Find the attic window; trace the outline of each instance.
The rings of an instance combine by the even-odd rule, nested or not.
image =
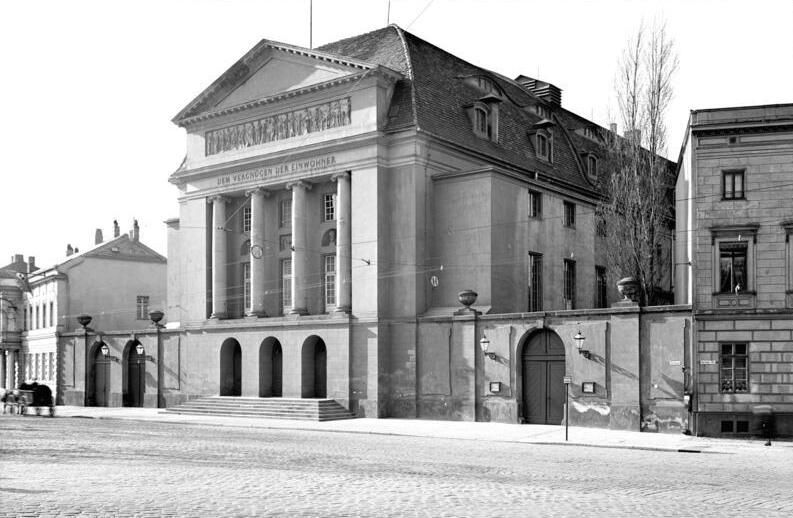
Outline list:
[[[468,108],[473,131],[477,136],[493,141],[498,141],[498,108],[496,103],[489,104],[479,101]]]
[[[541,159],[549,162],[553,162],[553,144],[552,135],[546,131],[538,131],[535,136],[535,144],[536,156]]]
[[[541,104],[537,104],[535,107],[535,113],[542,118],[546,119],[550,119],[551,116],[550,111],[547,107]]]
[[[597,178],[598,160],[596,156],[590,153],[587,157],[587,173],[590,178],[594,180]]]
[[[111,247],[111,251],[114,253],[119,253],[120,251],[120,249],[118,247],[114,246],[115,247]]]

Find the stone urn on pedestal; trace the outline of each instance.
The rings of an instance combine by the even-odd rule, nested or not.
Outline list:
[[[480,313],[471,307],[477,299],[478,293],[470,289],[466,289],[458,292],[458,301],[465,307],[455,312],[456,315],[471,314],[478,314]]]
[[[619,292],[624,298],[618,302],[617,305],[638,305],[640,300],[640,291],[641,285],[639,280],[633,277],[625,277],[617,282],[617,288]]]

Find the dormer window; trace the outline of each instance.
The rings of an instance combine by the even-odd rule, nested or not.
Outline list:
[[[481,136],[488,137],[489,139],[489,132],[488,113],[484,108],[480,107],[474,107],[474,131]]]
[[[535,140],[536,154],[538,158],[551,162],[553,161],[552,142],[552,136],[548,133],[544,131],[538,131],[535,136]]]
[[[536,106],[535,104],[535,113],[540,117],[544,119],[550,119],[550,110],[545,106],[541,104],[537,104]]]
[[[596,180],[597,178],[598,160],[596,156],[590,153],[587,157],[587,173],[591,180]]]
[[[498,107],[497,98],[489,97],[474,103],[467,108],[472,125],[473,132],[479,137],[494,141],[498,141]]]

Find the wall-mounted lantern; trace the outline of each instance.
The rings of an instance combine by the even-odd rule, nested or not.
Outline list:
[[[589,350],[584,348],[584,342],[586,338],[579,329],[575,336],[573,338],[575,342],[576,347],[580,355],[584,356],[585,358],[589,359],[591,358],[591,354]]]
[[[488,339],[484,333],[480,341],[480,347],[484,355],[488,357],[492,360],[495,360],[497,357],[496,353],[488,351],[490,343],[489,339]]]
[[[141,357],[149,361],[154,362],[154,358],[152,356],[148,355],[145,354],[145,349],[143,345],[139,343],[138,343],[136,347],[136,351],[139,357]]]

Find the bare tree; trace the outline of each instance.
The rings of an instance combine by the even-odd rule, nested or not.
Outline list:
[[[674,175],[673,164],[661,156],[666,150],[666,129],[664,120],[673,92],[671,80],[678,64],[673,42],[669,39],[664,25],[655,25],[648,29],[642,26],[630,41],[619,62],[616,90],[620,116],[624,131],[625,138],[613,136],[609,161],[609,174],[602,181],[604,196],[598,207],[601,228],[605,235],[607,253],[610,267],[622,276],[632,276],[640,281],[644,301],[652,306],[666,300],[662,289],[670,281],[671,245],[671,228],[673,224],[673,197]]]

